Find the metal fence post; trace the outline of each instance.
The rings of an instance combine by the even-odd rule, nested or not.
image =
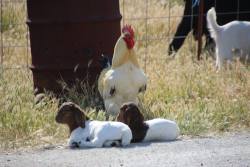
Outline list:
[[[202,38],[203,28],[203,24],[204,8],[204,0],[200,0],[199,8],[198,21],[198,50],[197,57],[199,61],[201,59],[200,54],[201,56],[202,44]]]

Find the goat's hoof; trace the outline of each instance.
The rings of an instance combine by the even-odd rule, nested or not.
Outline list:
[[[79,148],[79,145],[81,142],[76,143],[78,142],[73,142],[70,147],[71,148]]]

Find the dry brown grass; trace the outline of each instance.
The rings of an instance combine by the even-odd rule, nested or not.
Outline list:
[[[169,11],[168,2],[165,6],[160,4],[158,0],[148,0],[148,17],[153,18],[146,20],[145,1],[137,0],[126,0],[124,17],[127,18],[139,18],[134,20],[124,20],[124,22],[130,24],[135,28],[137,39],[146,39],[165,38],[160,40],[137,41],[136,46],[137,55],[149,79],[148,88],[145,94],[140,97],[142,104],[141,108],[147,118],[162,117],[176,120],[180,126],[182,134],[193,135],[197,135],[212,132],[222,132],[236,130],[249,129],[250,125],[250,69],[239,63],[235,63],[232,70],[226,70],[216,73],[214,66],[214,60],[205,58],[199,62],[196,59],[196,46],[191,35],[189,36],[184,45],[174,59],[167,55],[167,48],[173,34],[179,21],[182,14],[182,7],[174,1],[171,1],[171,11]],[[54,120],[55,113],[57,109],[58,101],[54,99],[46,99],[38,105],[34,104],[32,77],[30,69],[4,70],[0,74],[0,149],[14,149],[18,147],[51,144],[56,143],[60,141],[65,142],[67,135],[67,131],[66,127],[56,124]],[[4,48],[4,65],[11,66],[22,65],[26,65],[27,61],[27,52],[26,48]],[[5,44],[21,44],[25,45],[25,26],[19,29],[16,27],[10,28],[3,33]],[[82,95],[76,94],[73,89],[69,98],[82,102],[80,106],[86,106],[83,99],[89,99],[88,94]],[[96,119],[103,120],[104,116],[103,112],[96,113],[94,108],[87,108],[92,118]],[[23,11],[21,6],[15,8],[16,12],[20,12],[18,21],[24,22]],[[121,0],[121,12],[123,12],[123,4]],[[203,53],[203,57],[207,57],[207,53]],[[168,18],[169,14],[174,17]],[[155,17],[165,17],[156,19]],[[6,43],[9,39],[11,43]]]

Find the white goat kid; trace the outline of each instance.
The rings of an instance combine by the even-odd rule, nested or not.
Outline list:
[[[85,128],[80,127],[74,130],[71,134],[69,141],[69,145],[70,147],[79,146],[80,148],[85,147],[108,147],[114,145],[118,145],[125,146],[129,145],[132,138],[132,133],[128,126],[123,123],[119,122],[99,121],[86,121],[85,124]]]
[[[215,41],[216,45],[216,67],[220,70],[225,60],[231,61],[232,59],[234,54],[234,50],[240,50],[241,54],[240,55],[242,60],[246,61],[248,54],[249,56],[250,50],[250,22],[244,21],[233,21],[222,26],[218,26],[216,19],[216,13],[214,8],[212,8],[208,11],[207,16],[207,18],[208,28],[210,32],[211,36]]]
[[[180,130],[176,122],[170,120],[159,118],[154,119],[146,121],[144,121],[144,117],[143,115],[136,104],[132,102],[128,102],[123,104],[117,117],[117,121],[123,122],[124,123],[128,125],[132,132],[133,137],[131,142],[138,142],[159,141],[167,141],[176,140],[180,133]]]
[[[98,121],[91,121],[82,109],[77,105],[71,102],[64,102],[60,107],[55,118],[57,123],[65,124],[68,125],[70,134],[69,145],[71,147],[99,147],[106,146],[104,147],[111,146],[121,146],[119,145],[125,146],[129,144],[132,138],[132,132],[126,124],[120,122]]]

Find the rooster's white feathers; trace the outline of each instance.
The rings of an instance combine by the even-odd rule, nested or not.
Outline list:
[[[129,26],[125,26],[122,30],[122,34],[118,40],[115,46],[112,61],[112,65],[109,69],[104,69],[101,74],[98,81],[98,88],[100,93],[103,98],[106,110],[108,114],[115,115],[119,112],[121,105],[126,102],[133,102],[138,104],[138,94],[145,91],[147,83],[147,78],[144,72],[140,67],[135,53],[133,48],[134,44],[134,34],[132,28]]]

